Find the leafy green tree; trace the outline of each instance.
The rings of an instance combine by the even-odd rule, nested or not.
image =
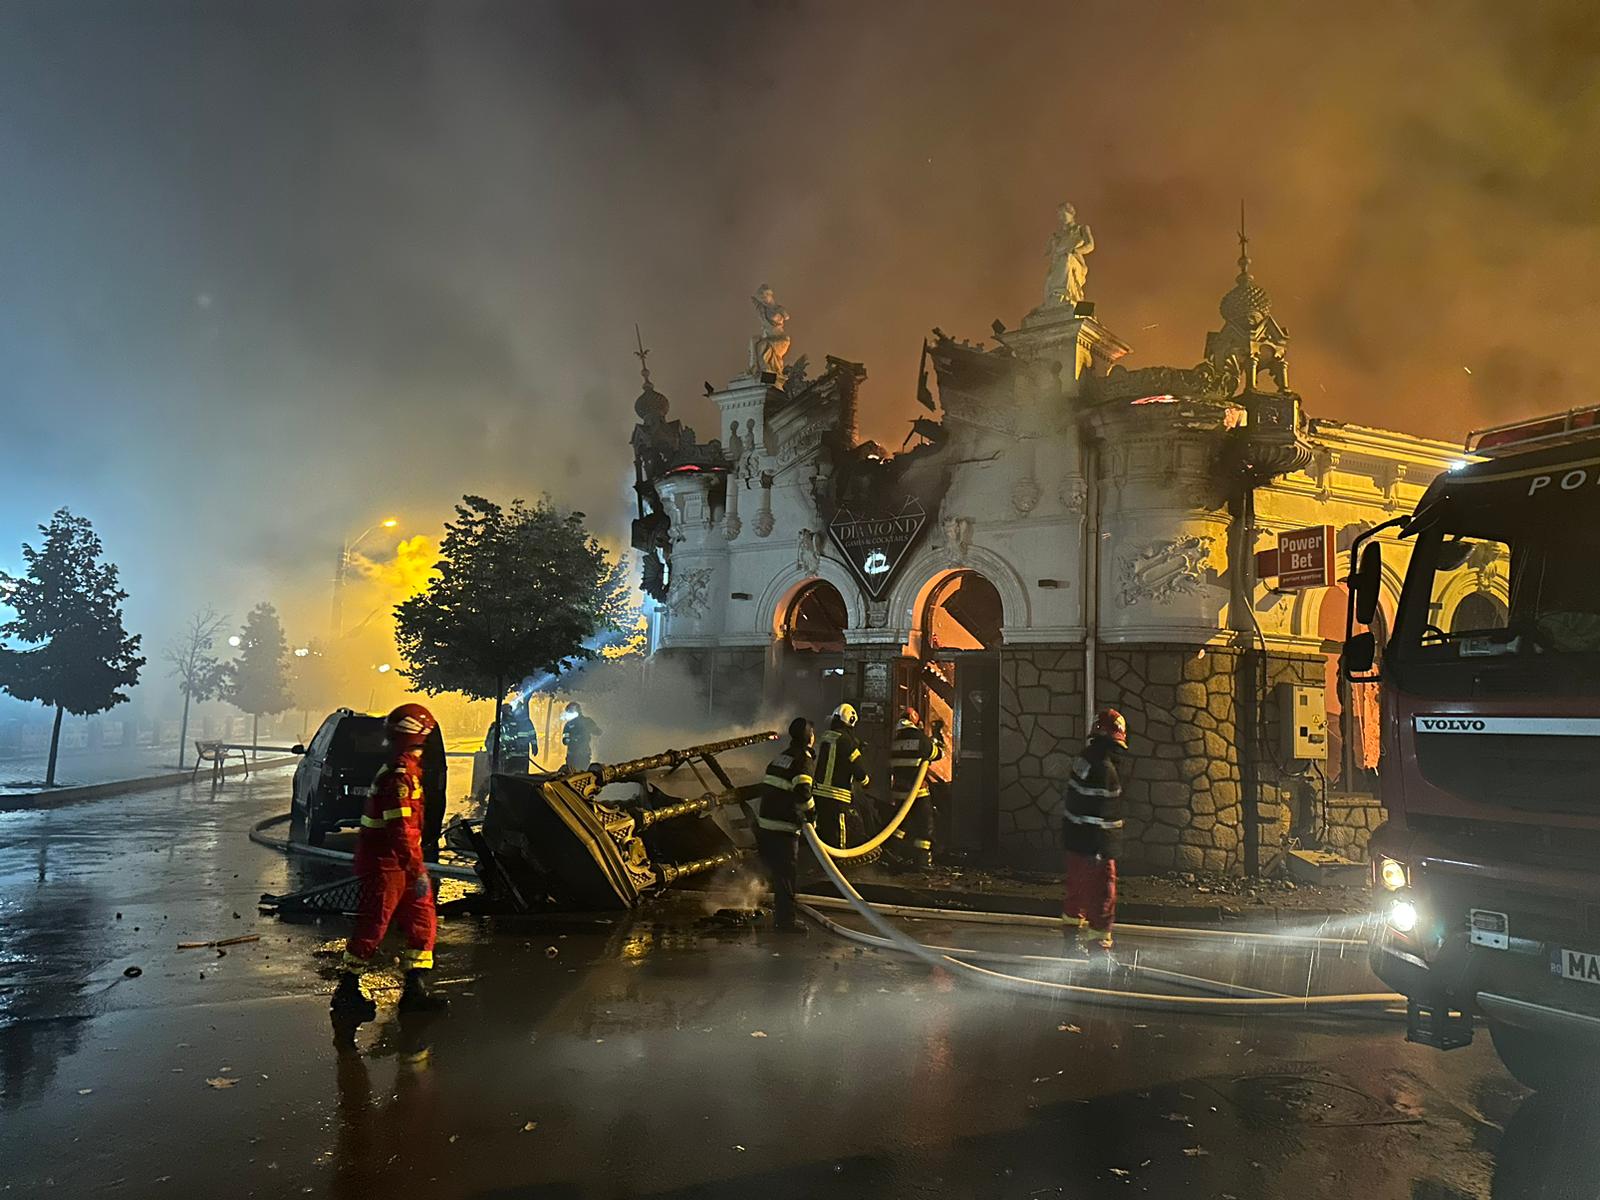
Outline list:
[[[252,717],[252,758],[257,752],[260,716],[284,712],[292,706],[293,698],[289,688],[287,643],[277,612],[272,604],[264,602],[251,609],[239,634],[238,657],[226,666],[222,698]]]
[[[183,700],[178,762],[178,769],[183,769],[187,746],[187,732],[191,702],[208,700],[219,695],[226,680],[226,671],[214,651],[215,643],[226,624],[226,618],[208,608],[192,615],[179,640],[167,650],[165,657],[170,669],[168,674],[177,679]]]
[[[596,656],[589,645],[598,633],[613,626],[626,607],[625,575],[583,525],[583,514],[560,511],[546,499],[530,505],[515,499],[508,508],[469,494],[456,507],[456,519],[446,524],[438,561],[426,589],[396,606],[396,642],[404,662],[401,672],[425,693],[459,692],[476,699],[495,700],[498,728],[508,687],[531,675],[560,672],[564,665]],[[493,770],[499,770],[498,738],[491,747]]]
[[[128,596],[120,587],[117,566],[100,560],[104,549],[90,522],[63,507],[54,513],[48,525],[38,527],[45,538],[42,547],[21,546],[27,572],[19,577],[0,572],[0,601],[17,615],[0,625],[0,636],[17,639],[30,648],[0,645],[0,688],[25,701],[37,701],[56,709],[45,786],[54,786],[63,713],[85,716],[105,711],[129,698],[121,689],[135,686],[146,660],[138,654],[140,636],[127,634],[123,624],[122,603]]]

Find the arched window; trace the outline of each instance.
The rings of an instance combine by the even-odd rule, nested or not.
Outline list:
[[[841,653],[845,647],[844,631],[848,623],[848,615],[844,599],[833,585],[823,580],[815,580],[802,587],[791,602],[785,615],[782,628],[785,645],[791,651],[810,653]]]
[[[1462,598],[1451,615],[1449,632],[1455,633],[1504,629],[1508,622],[1508,614],[1504,605],[1495,596],[1483,591],[1475,591]]]
[[[923,645],[925,654],[935,654],[939,651],[962,651],[999,649],[1003,619],[1002,602],[998,591],[988,579],[973,571],[960,571],[952,574],[937,584],[929,596],[923,614]]]

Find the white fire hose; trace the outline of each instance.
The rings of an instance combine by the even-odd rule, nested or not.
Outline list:
[[[925,945],[898,929],[859,894],[834,861],[859,857],[880,845],[895,831],[909,813],[927,769],[925,762],[905,802],[887,827],[864,845],[841,851],[822,842],[811,824],[803,825],[804,837],[836,890],[880,936],[855,931],[826,918],[810,904],[801,905],[810,917],[831,932],[859,944],[907,953],[933,966],[1004,990],[1103,1001],[1134,1008],[1183,1011],[1201,1010],[1221,1015],[1268,1012],[1366,1009],[1404,1004],[1404,997],[1394,993],[1362,993],[1298,996],[1274,993],[1135,964],[1126,967],[1215,995],[1181,995],[1132,991],[1016,975],[979,966],[968,958],[1007,963],[1062,963],[1070,960],[1040,956],[1013,955]],[[1349,944],[1347,939],[1287,938],[1282,935],[1257,934],[1252,936],[1303,943],[1334,942]]]

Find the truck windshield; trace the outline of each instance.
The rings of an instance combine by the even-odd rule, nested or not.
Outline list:
[[[1589,693],[1600,691],[1600,501],[1600,485],[1568,490],[1547,486],[1529,494],[1530,476],[1521,474],[1501,480],[1491,477],[1469,480],[1460,489],[1447,488],[1432,509],[1422,513],[1388,658],[1415,686],[1431,675],[1460,685],[1466,672],[1477,690],[1485,690],[1484,680],[1500,680],[1489,691]]]

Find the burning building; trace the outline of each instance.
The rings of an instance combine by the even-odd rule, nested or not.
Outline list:
[[[941,768],[939,847],[1015,862],[1055,864],[1060,784],[1095,709],[1112,704],[1127,715],[1132,746],[1125,862],[1131,869],[1254,870],[1269,866],[1288,838],[1358,852],[1382,814],[1369,786],[1378,751],[1375,704],[1339,685],[1335,661],[1346,605],[1341,552],[1362,531],[1410,507],[1430,481],[1461,458],[1460,446],[1311,416],[1289,384],[1289,336],[1253,272],[1241,226],[1237,274],[1195,366],[1127,368],[1128,349],[1083,297],[1092,236],[1063,205],[1044,301],[1011,330],[996,320],[991,341],[969,342],[933,329],[915,399],[924,407],[899,453],[856,437],[856,410],[866,368],[831,356],[815,375],[804,358],[787,362],[787,315],[767,291],[748,371],[709,396],[720,412],[719,440],[700,444],[646,378],[633,440],[640,513],[633,532],[649,594],[651,661],[687,667],[704,710],[744,720],[757,711],[822,718],[842,699],[855,703],[881,763],[891,724],[905,706],[944,722],[952,751]],[[1440,599],[1437,624],[1448,629],[1460,610],[1504,605],[1504,573],[1488,563]],[[1399,542],[1386,552],[1390,612],[1407,549]]]

